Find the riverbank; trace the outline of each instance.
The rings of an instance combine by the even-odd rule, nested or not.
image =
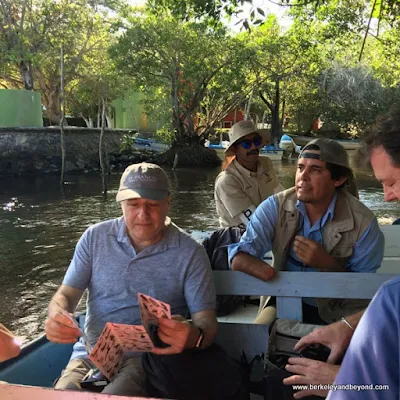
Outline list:
[[[18,176],[36,174],[34,175],[59,173],[61,169],[61,148],[60,129],[56,127],[46,128],[0,128],[0,175],[7,176]],[[100,171],[99,158],[99,149],[100,129],[92,128],[83,128],[65,127],[65,147],[66,151],[65,172],[70,173]],[[158,153],[149,149],[133,149],[128,152],[121,152],[120,148],[122,139],[127,132],[126,130],[106,130],[104,137],[104,148],[109,172],[123,170],[128,164],[144,161],[154,162]]]
[[[61,173],[61,137],[59,127],[48,127],[46,128],[0,128],[0,176],[14,176],[52,174]],[[104,136],[104,150],[107,172],[116,172],[123,171],[128,165],[144,161],[171,166],[178,160],[178,166],[212,166],[219,165],[220,161],[215,152],[209,149],[199,146],[184,146],[173,149],[164,148],[159,142],[156,146],[132,142],[132,147],[121,151],[121,144],[128,130],[106,129]],[[95,172],[100,170],[99,157],[99,151],[100,129],[94,128],[65,127],[65,148],[66,152],[65,173]]]

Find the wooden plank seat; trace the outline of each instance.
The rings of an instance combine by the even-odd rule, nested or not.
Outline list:
[[[231,271],[214,271],[214,276],[217,294],[222,295],[249,295],[254,296],[269,295],[277,297],[277,317],[302,321],[302,297],[331,298],[371,299],[383,283],[397,276],[400,272],[400,247],[398,239],[400,232],[400,226],[391,226],[380,226],[385,236],[385,243],[384,258],[378,273],[330,273],[314,272],[310,273],[298,272],[279,272],[278,276],[272,282],[264,282],[241,272]],[[264,330],[258,325],[250,324],[254,320],[258,310],[257,306],[247,305],[228,316],[219,318],[220,326],[217,341],[223,345],[231,356],[237,357],[239,349],[247,352],[252,355],[267,351],[268,343],[268,326],[263,325]],[[245,342],[241,341],[236,349],[225,345],[231,341],[233,336],[241,329],[245,332]],[[240,321],[245,321],[244,328],[240,328]]]
[[[379,274],[400,274],[400,243],[398,239],[400,235],[400,225],[381,225],[380,227],[385,237],[385,245],[383,262],[377,272]],[[239,321],[247,323],[251,323],[257,315],[258,307],[253,305],[246,305],[245,307],[241,307],[230,315],[218,318],[220,322],[230,322],[234,323]],[[320,281],[316,282],[313,280],[318,278],[315,276],[300,277],[300,281],[296,281],[296,275],[290,275],[293,279],[293,283],[299,283],[300,287],[305,288],[301,295],[295,296],[284,296],[287,300],[278,300],[279,304],[283,301],[289,305],[289,297],[335,297],[326,295],[318,296],[308,291],[308,289],[303,285],[304,279],[312,279],[313,284],[310,286],[318,286]],[[268,293],[270,286],[265,287],[266,292],[262,292],[262,288],[258,285],[263,283],[261,282],[255,284],[251,283],[246,284],[252,287],[253,292],[257,286],[258,289],[259,287],[257,295],[274,295],[273,293]],[[272,263],[272,253],[268,253],[265,257],[266,262]],[[329,275],[329,282],[333,285],[339,284],[341,274],[339,274],[338,281],[331,282],[332,275]],[[356,297],[351,297],[346,293],[344,292],[344,298],[358,298]],[[378,288],[383,281],[380,281],[381,278],[377,278]],[[326,285],[328,281],[325,276],[324,292],[326,289]],[[245,295],[256,295],[255,293],[241,293]],[[235,284],[235,278],[230,278],[229,282],[233,280],[232,284]],[[357,272],[356,282],[358,278],[363,279]],[[349,277],[348,273],[346,273],[345,280]],[[372,298],[373,295],[361,298]],[[284,287],[280,290],[286,291],[286,287]],[[363,281],[361,279],[359,283],[361,285]],[[227,281],[226,286],[231,284]],[[336,297],[341,298],[340,296],[336,296]],[[245,289],[243,286],[241,289]],[[278,282],[283,282],[283,280]]]
[[[270,282],[264,282],[241,272],[231,271],[214,271],[217,294],[224,295],[271,295],[277,297],[277,317],[302,321],[302,297],[371,299],[382,284],[398,275],[392,274],[358,273],[328,273],[317,272],[313,273],[295,272],[280,272],[278,277]],[[269,326],[263,325],[220,322],[219,327],[217,341],[231,356],[238,359],[242,350],[246,353],[247,358],[251,360],[254,355],[268,352]],[[252,380],[258,381],[263,373],[263,364],[257,364],[253,373]]]

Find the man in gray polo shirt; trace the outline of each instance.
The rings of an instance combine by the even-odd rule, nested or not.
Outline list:
[[[46,323],[46,334],[49,340],[59,343],[74,343],[80,335],[60,309],[73,313],[85,290],[87,290],[87,311],[85,331],[90,344],[94,345],[107,322],[130,324],[141,324],[137,293],[141,292],[170,304],[172,314],[186,316],[190,311],[192,324],[182,317],[169,320],[162,320],[158,329],[158,337],[169,347],[154,348],[153,353],[157,355],[178,354],[193,348],[206,349],[213,343],[217,328],[215,309],[215,291],[209,259],[203,247],[177,227],[167,216],[170,208],[170,197],[168,179],[164,171],[155,164],[142,163],[129,166],[122,176],[116,199],[121,205],[123,216],[93,225],[86,230],[77,244],[74,255],[63,281],[50,303]],[[121,369],[111,383],[104,389],[102,393],[141,396],[146,395],[145,379],[140,354],[134,354],[125,359]],[[83,345],[79,341],[75,346],[71,359],[56,385],[57,389],[80,389],[81,380],[91,368]]]

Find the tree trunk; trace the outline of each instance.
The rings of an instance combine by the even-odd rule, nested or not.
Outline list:
[[[262,126],[264,129],[266,115],[266,111],[263,112],[262,121]]]
[[[103,194],[107,194],[106,166],[105,157],[104,143],[105,125],[106,118],[105,120],[106,110],[106,102],[104,98],[102,98],[102,102],[101,123],[101,128],[99,144],[99,157],[101,169],[102,180],[103,190]]]
[[[23,82],[24,88],[26,90],[33,90],[34,88],[34,82],[33,78],[32,63],[30,62],[26,63],[24,62],[26,61],[22,60],[19,64],[20,73],[22,82]]]
[[[86,118],[83,114],[80,114],[82,118],[85,122],[87,127],[90,128],[94,127],[93,126],[93,119],[90,117]]]
[[[110,128],[108,129],[112,128],[112,120],[110,115],[106,114],[105,119],[106,117],[107,127],[108,128]]]
[[[63,46],[61,46],[61,66],[60,71],[61,77],[60,76],[61,99],[61,103],[62,107],[60,111],[61,116],[60,119],[60,129],[61,155],[62,162],[61,169],[60,184],[63,185],[65,180],[64,178],[65,168],[65,153],[66,155],[65,146],[64,130],[65,110],[65,103],[64,80],[64,59]]]
[[[253,89],[250,94],[250,96],[247,102],[246,101],[245,110],[244,120],[248,120],[249,118],[250,111],[251,105],[253,94]]]
[[[46,109],[46,113],[49,119],[50,125],[59,125],[61,117],[60,92],[60,79],[59,75],[53,77],[46,78],[40,69],[41,68],[35,67],[35,77],[37,81],[42,94],[42,101]]]
[[[46,91],[43,96],[43,102],[46,108],[46,111],[49,119],[50,125],[60,125],[61,116],[60,91],[59,87],[57,86],[50,91]],[[43,89],[42,92],[43,94]]]
[[[279,110],[280,96],[280,81],[278,77],[275,83],[275,95],[274,104],[271,110],[272,115],[271,130],[271,143],[277,145],[280,138],[280,133],[281,131],[279,122],[280,118]]]
[[[283,131],[283,129],[285,122],[285,107],[286,105],[285,98],[282,102],[281,120],[280,127],[281,127],[281,131]]]

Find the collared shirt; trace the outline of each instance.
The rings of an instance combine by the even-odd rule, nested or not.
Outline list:
[[[261,204],[253,215],[245,233],[242,237],[240,242],[229,246],[228,252],[229,256],[229,262],[239,252],[245,252],[262,260],[264,254],[272,250],[272,245],[275,229],[278,219],[278,207],[276,196],[271,196]],[[375,217],[371,223],[354,246],[353,252],[346,266],[346,270],[350,272],[375,272],[380,266],[381,261],[383,257],[384,245],[384,237]],[[305,204],[298,200],[296,206],[301,215],[298,235],[314,240],[322,244],[322,228],[333,218],[336,202],[336,195],[332,200],[325,214],[312,227],[305,211]],[[313,272],[317,269],[301,265],[297,265],[289,256],[286,264],[285,269],[293,271],[298,271]],[[290,254],[295,260],[299,260],[291,247]]]
[[[252,206],[256,207],[269,196],[283,189],[277,179],[271,160],[266,157],[260,157],[257,161],[257,172],[252,172],[243,167],[235,158],[226,170],[221,172],[216,179],[214,192],[217,212],[219,216],[220,226],[223,227],[240,226],[244,227],[239,215]]]
[[[302,236],[323,245],[323,241],[322,230],[327,222],[331,221],[333,217],[336,203],[337,196],[335,194],[325,214],[315,222],[312,227],[306,211],[305,204],[297,199],[296,207],[300,214],[299,229],[296,235]],[[285,270],[289,271],[318,272],[318,269],[304,264],[297,256],[292,246],[289,252]],[[304,298],[303,302],[316,307],[317,306],[316,299],[312,298]]]
[[[215,309],[216,303],[215,290],[210,263],[205,248],[181,230],[168,219],[163,238],[159,242],[147,247],[137,254],[128,236],[123,218],[119,218],[100,223],[89,227],[78,241],[73,258],[62,283],[81,290],[88,289],[87,304],[87,314],[85,324],[85,332],[91,344],[95,344],[106,323],[110,322],[135,325],[141,322],[137,293],[142,292],[171,305],[171,313],[186,316],[188,311],[192,314],[202,311]],[[72,358],[82,355],[82,347],[77,344]]]
[[[348,390],[330,391],[327,400],[398,400],[400,391],[400,325],[399,321],[400,309],[400,277],[396,277],[382,285],[376,294],[362,317],[352,338],[335,381],[335,385],[341,385]],[[382,389],[382,385],[387,386]]]

